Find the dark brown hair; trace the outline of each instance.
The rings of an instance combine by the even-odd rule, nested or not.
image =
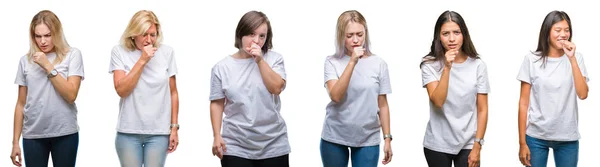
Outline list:
[[[235,47],[239,49],[242,48],[242,37],[248,35],[252,33],[259,27],[263,24],[267,24],[268,29],[265,43],[261,49],[264,54],[273,47],[272,40],[273,35],[271,27],[270,22],[265,14],[261,12],[257,11],[250,11],[243,15],[238,24],[236,29],[235,40]]]

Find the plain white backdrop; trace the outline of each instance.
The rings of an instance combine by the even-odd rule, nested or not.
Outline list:
[[[168,155],[166,166],[220,166],[219,159],[211,155],[212,133],[209,115],[209,100],[210,69],[215,63],[236,50],[233,46],[235,26],[243,14],[251,10],[263,11],[270,19],[274,34],[274,50],[284,55],[288,77],[286,90],[282,94],[282,114],[287,123],[291,147],[290,166],[321,166],[319,142],[326,105],[329,101],[323,82],[323,64],[325,57],[334,53],[334,36],[337,17],[345,10],[356,9],[366,17],[371,37],[372,51],[383,58],[389,65],[393,93],[388,96],[391,112],[391,130],[394,137],[392,144],[394,155],[390,166],[426,166],[422,144],[429,113],[426,90],[421,87],[420,60],[429,51],[436,19],[445,9],[459,12],[466,22],[476,49],[487,64],[492,91],[489,96],[489,121],[481,158],[483,166],[519,166],[518,153],[517,112],[520,84],[516,76],[524,56],[536,48],[540,26],[546,14],[553,10],[565,10],[572,19],[573,41],[585,58],[591,80],[589,98],[579,102],[579,126],[582,137],[580,143],[579,166],[597,166],[597,151],[600,147],[599,120],[598,81],[600,77],[598,44],[598,13],[591,1],[444,1],[413,1],[391,2],[369,1],[197,1],[190,2],[170,1],[124,1],[110,0],[100,1],[30,0],[4,2],[0,7],[0,45],[2,53],[0,85],[0,156],[0,166],[12,166],[9,157],[12,139],[14,106],[17,98],[17,87],[14,83],[19,58],[28,51],[28,30],[31,19],[39,10],[48,9],[56,13],[62,22],[68,43],[82,51],[86,78],[82,83],[76,103],[79,109],[80,141],[77,166],[120,166],[114,145],[119,98],[114,89],[112,77],[108,72],[111,48],[116,45],[130,18],[138,10],[147,9],[155,12],[163,26],[164,44],[174,47],[179,71],[177,76],[180,99],[179,132],[180,144],[176,152]],[[554,166],[551,156],[549,166]]]

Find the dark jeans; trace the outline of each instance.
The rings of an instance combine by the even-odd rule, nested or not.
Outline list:
[[[287,155],[276,157],[266,159],[256,160],[247,159],[235,156],[224,155],[222,159],[221,160],[221,166],[224,167],[289,167],[289,156]]]
[[[26,167],[48,167],[48,159],[51,152],[52,158],[53,166],[58,167],[75,167],[78,146],[79,138],[78,133],[62,136],[49,138],[31,139],[23,139],[23,153]]]
[[[429,166],[430,167],[452,167],[452,163],[454,162],[454,167],[468,167],[468,157],[471,151],[471,149],[463,149],[456,155],[440,152],[435,151],[425,148],[424,147],[424,151],[427,162]]]
[[[379,145],[374,146],[358,147],[351,147],[329,142],[321,139],[320,149],[322,162],[324,167],[348,167],[349,157],[352,161],[352,167],[378,167],[378,161],[380,148]]]

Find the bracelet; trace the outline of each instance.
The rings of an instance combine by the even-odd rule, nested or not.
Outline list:
[[[385,141],[386,138],[390,138],[390,141],[393,140],[392,135],[390,134],[386,134],[383,136]]]
[[[180,126],[178,125],[180,124],[171,124],[170,127],[171,129],[175,127],[177,128],[178,131]]]

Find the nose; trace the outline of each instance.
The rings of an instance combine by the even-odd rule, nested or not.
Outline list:
[[[359,41],[358,36],[354,35],[356,36],[353,36],[353,40],[352,38],[353,43],[358,43]]]
[[[258,35],[254,35],[252,39],[252,40],[254,43],[258,43],[259,41],[259,36]]]
[[[46,43],[48,39],[47,37],[42,36],[41,41],[42,44],[46,44]]]
[[[449,41],[452,42],[454,42],[456,37],[454,36],[456,35],[452,34],[449,36]]]
[[[144,37],[144,41],[148,43],[152,43],[152,41],[150,35],[148,35]]]

